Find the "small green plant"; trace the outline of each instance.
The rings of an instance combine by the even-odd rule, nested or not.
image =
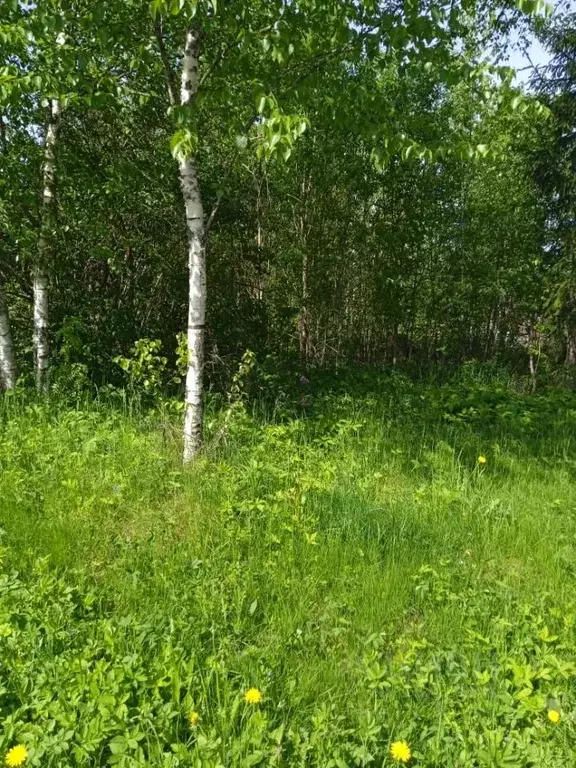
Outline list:
[[[232,403],[244,402],[248,395],[249,380],[255,370],[257,362],[255,353],[250,350],[246,350],[243,354],[236,372],[233,376],[231,385],[228,394],[228,400]]]
[[[176,338],[177,342],[176,351],[176,369],[180,377],[184,377],[186,375],[188,364],[188,355],[187,336],[186,332],[179,332]]]
[[[147,395],[159,395],[163,383],[168,359],[160,353],[162,345],[161,340],[144,338],[138,340],[132,348],[130,357],[117,356],[113,361],[120,366],[127,375],[129,391],[136,393],[143,390]]]

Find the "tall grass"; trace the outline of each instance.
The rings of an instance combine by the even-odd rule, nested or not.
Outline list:
[[[2,405],[0,435],[0,510],[5,571],[0,587],[0,717],[2,750],[19,741],[29,746],[31,765],[178,765],[211,766],[290,765],[346,766],[390,764],[389,742],[404,738],[412,747],[414,763],[425,766],[568,766],[574,762],[574,613],[576,546],[576,398],[564,392],[526,398],[494,384],[425,387],[394,379],[374,383],[374,391],[317,395],[302,412],[276,412],[274,421],[242,408],[210,415],[205,454],[190,471],[180,469],[178,435],[168,410],[150,412],[93,404],[76,409],[7,399]],[[253,685],[265,693],[262,705],[245,704],[241,694]],[[562,712],[558,725],[547,720],[549,709]],[[186,722],[192,709],[201,715],[197,725]]]

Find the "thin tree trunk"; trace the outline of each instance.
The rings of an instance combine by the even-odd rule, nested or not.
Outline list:
[[[2,282],[0,282],[0,386],[6,390],[10,390],[14,389],[16,383],[17,373],[8,312]]]
[[[538,363],[539,361],[537,356],[531,351],[529,355],[529,366],[531,381],[531,391],[533,395],[536,391],[537,387],[537,379]]]
[[[494,330],[496,327],[498,307],[498,303],[497,301],[491,310],[487,325],[483,359],[484,363],[488,360],[492,350],[492,342],[494,334]]]
[[[310,357],[310,318],[309,295],[309,272],[308,239],[309,232],[308,219],[308,200],[311,189],[311,178],[307,178],[306,172],[304,171],[301,187],[300,210],[295,222],[299,231],[299,239],[302,250],[301,273],[301,294],[299,328],[299,346],[301,367],[304,374],[307,370]]]
[[[531,381],[531,390],[532,394],[535,394],[537,387],[537,383],[538,369],[540,361],[542,338],[541,334],[531,325],[529,332],[529,366]],[[537,345],[534,344],[536,340]]]
[[[566,353],[565,364],[569,366],[576,366],[576,334],[571,328],[567,328],[566,333]]]
[[[576,291],[573,287],[570,292],[567,305],[568,313],[568,317],[565,325],[566,343],[566,350],[565,365],[572,366],[576,365]]]
[[[309,328],[308,305],[309,296],[308,295],[308,256],[305,244],[302,256],[301,285],[302,294],[301,297],[301,304],[299,330],[300,362],[301,361],[302,372],[306,372],[308,366],[309,354]]]
[[[60,112],[60,102],[54,98],[50,105],[50,115],[47,128],[44,150],[43,177],[42,211],[41,230],[38,245],[37,259],[33,269],[34,324],[33,343],[37,391],[42,392],[48,391],[49,347],[48,341],[49,321],[49,279],[52,257],[53,230],[56,201],[55,193],[56,177],[56,150]]]
[[[203,368],[206,300],[206,278],[204,236],[204,216],[196,166],[195,156],[180,159],[179,164],[181,186],[186,212],[186,219],[189,237],[189,299],[187,336],[188,354],[188,366],[186,380],[184,435],[184,463],[190,462],[199,452],[202,440],[203,396]],[[196,30],[192,29],[187,32],[183,59],[181,89],[181,106],[190,105],[198,91],[199,35]]]

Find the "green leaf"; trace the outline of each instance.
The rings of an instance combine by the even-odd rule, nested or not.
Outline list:
[[[110,740],[109,747],[113,755],[121,754],[127,751],[128,747],[128,741],[124,735],[119,735]]]
[[[301,119],[298,123],[296,130],[297,135],[299,136],[303,134],[307,129],[309,125],[309,121],[306,119]]]
[[[265,753],[262,751],[257,751],[249,755],[245,758],[243,762],[246,768],[251,768],[251,766],[254,766],[261,762],[265,758]]]
[[[522,11],[527,14],[533,14],[539,10],[540,10],[540,4],[538,0],[517,0],[517,7]]]
[[[152,0],[150,7],[150,11],[153,18],[156,18],[160,14],[166,11],[166,0]]]
[[[415,144],[411,144],[403,149],[402,154],[402,156],[404,160],[408,160],[416,154],[417,148]]]
[[[189,158],[197,151],[198,145],[198,138],[197,134],[186,128],[177,131],[171,138],[170,143],[170,149],[172,154],[175,159],[182,160]]]
[[[257,111],[261,114],[263,114],[266,108],[267,103],[269,98],[265,95],[261,95],[258,101],[257,107]]]

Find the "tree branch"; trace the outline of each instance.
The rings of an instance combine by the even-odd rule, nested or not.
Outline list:
[[[6,134],[6,128],[4,120],[2,115],[0,112],[0,138],[2,146],[2,153],[7,155],[8,150]]]
[[[200,89],[206,81],[217,67],[225,58],[229,51],[238,46],[244,41],[241,39],[229,43],[223,47],[223,48],[201,77],[199,84]],[[256,34],[260,36],[272,30],[273,26],[269,25],[258,30]]]
[[[529,62],[529,64],[533,71],[537,76],[541,83],[546,84],[546,81],[544,77],[541,73],[538,68],[532,61],[529,54],[528,53],[525,49],[524,53]]]
[[[172,69],[164,41],[162,22],[159,17],[154,20],[154,29],[160,55],[164,70],[165,77],[170,104],[174,106],[178,105],[180,101],[174,73]]]
[[[208,236],[214,220],[218,212],[220,205],[221,200],[223,195],[218,195],[217,200],[213,208],[205,225],[204,232],[204,239],[207,240]]]

